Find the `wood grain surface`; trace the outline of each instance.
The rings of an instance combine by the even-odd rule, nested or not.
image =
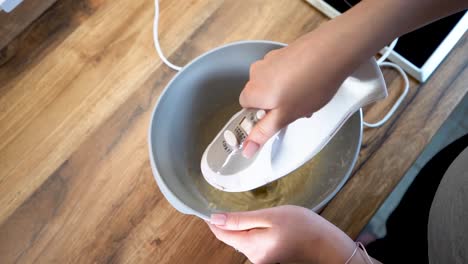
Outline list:
[[[175,73],[162,64],[155,52],[152,40],[153,1],[113,0],[59,0],[0,51],[0,263],[248,263],[245,257],[219,242],[210,233],[204,222],[194,217],[180,214],[165,200],[154,182],[148,159],[147,132],[151,111],[163,88]],[[421,151],[468,90],[468,74],[467,69],[468,47],[466,35],[426,84],[418,85],[414,80],[407,99],[392,119],[382,128],[365,130],[363,146],[353,177],[325,209],[322,215],[340,227],[352,237],[356,236],[405,173]],[[287,43],[324,22],[326,18],[303,1],[279,0],[272,1],[262,0],[161,0],[160,36],[163,49],[175,64],[183,65],[202,53],[222,44],[242,39],[268,39]],[[400,92],[402,83],[395,71],[384,71],[391,91],[389,99],[366,108],[366,119],[375,120],[387,111]]]

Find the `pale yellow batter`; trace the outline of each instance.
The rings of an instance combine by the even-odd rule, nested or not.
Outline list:
[[[312,171],[314,167],[320,159],[320,154],[310,161],[294,172],[278,180],[267,185],[251,191],[236,193],[223,192],[213,187],[205,181],[199,169],[191,172],[195,174],[196,180],[196,184],[201,194],[206,200],[210,208],[218,210],[238,211],[251,210],[276,206],[288,203],[300,204],[304,203],[308,196],[306,192],[313,183]],[[199,136],[197,153],[200,157],[203,152],[208,145],[233,114],[240,110],[239,105],[234,104],[208,117],[200,122]]]

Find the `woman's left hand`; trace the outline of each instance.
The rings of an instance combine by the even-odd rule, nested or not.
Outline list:
[[[247,212],[218,214],[212,215],[209,225],[211,230],[218,239],[233,247],[247,256],[251,262],[258,264],[265,263],[283,263],[296,262],[319,263],[344,263],[354,250],[355,244],[348,236],[335,226],[310,210],[296,206],[282,206],[273,208]]]

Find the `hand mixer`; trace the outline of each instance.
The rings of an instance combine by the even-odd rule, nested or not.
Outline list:
[[[381,74],[378,79],[360,79],[353,76],[347,78],[337,91],[332,100],[309,118],[300,118],[278,132],[275,136],[268,140],[252,158],[248,159],[242,155],[243,144],[255,124],[267,113],[260,109],[243,109],[232,117],[209,145],[202,156],[201,165],[202,174],[208,183],[221,190],[229,192],[237,192],[248,191],[263,186],[288,174],[304,164],[320,151],[330,140],[352,114],[362,107],[387,96],[387,90]],[[371,61],[374,65],[376,61]]]

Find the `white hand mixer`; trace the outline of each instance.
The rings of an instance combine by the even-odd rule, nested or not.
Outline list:
[[[387,90],[382,76],[374,59],[364,64],[350,77],[345,80],[330,102],[316,112],[309,118],[300,118],[286,127],[265,143],[261,149],[249,160],[242,155],[243,144],[253,127],[265,114],[265,110],[243,109],[232,117],[209,145],[202,156],[201,165],[201,170],[204,177],[212,186],[227,192],[239,192],[251,190],[267,184],[280,178],[290,173],[308,161],[324,147],[347,120],[351,116],[362,107],[387,96]]]

